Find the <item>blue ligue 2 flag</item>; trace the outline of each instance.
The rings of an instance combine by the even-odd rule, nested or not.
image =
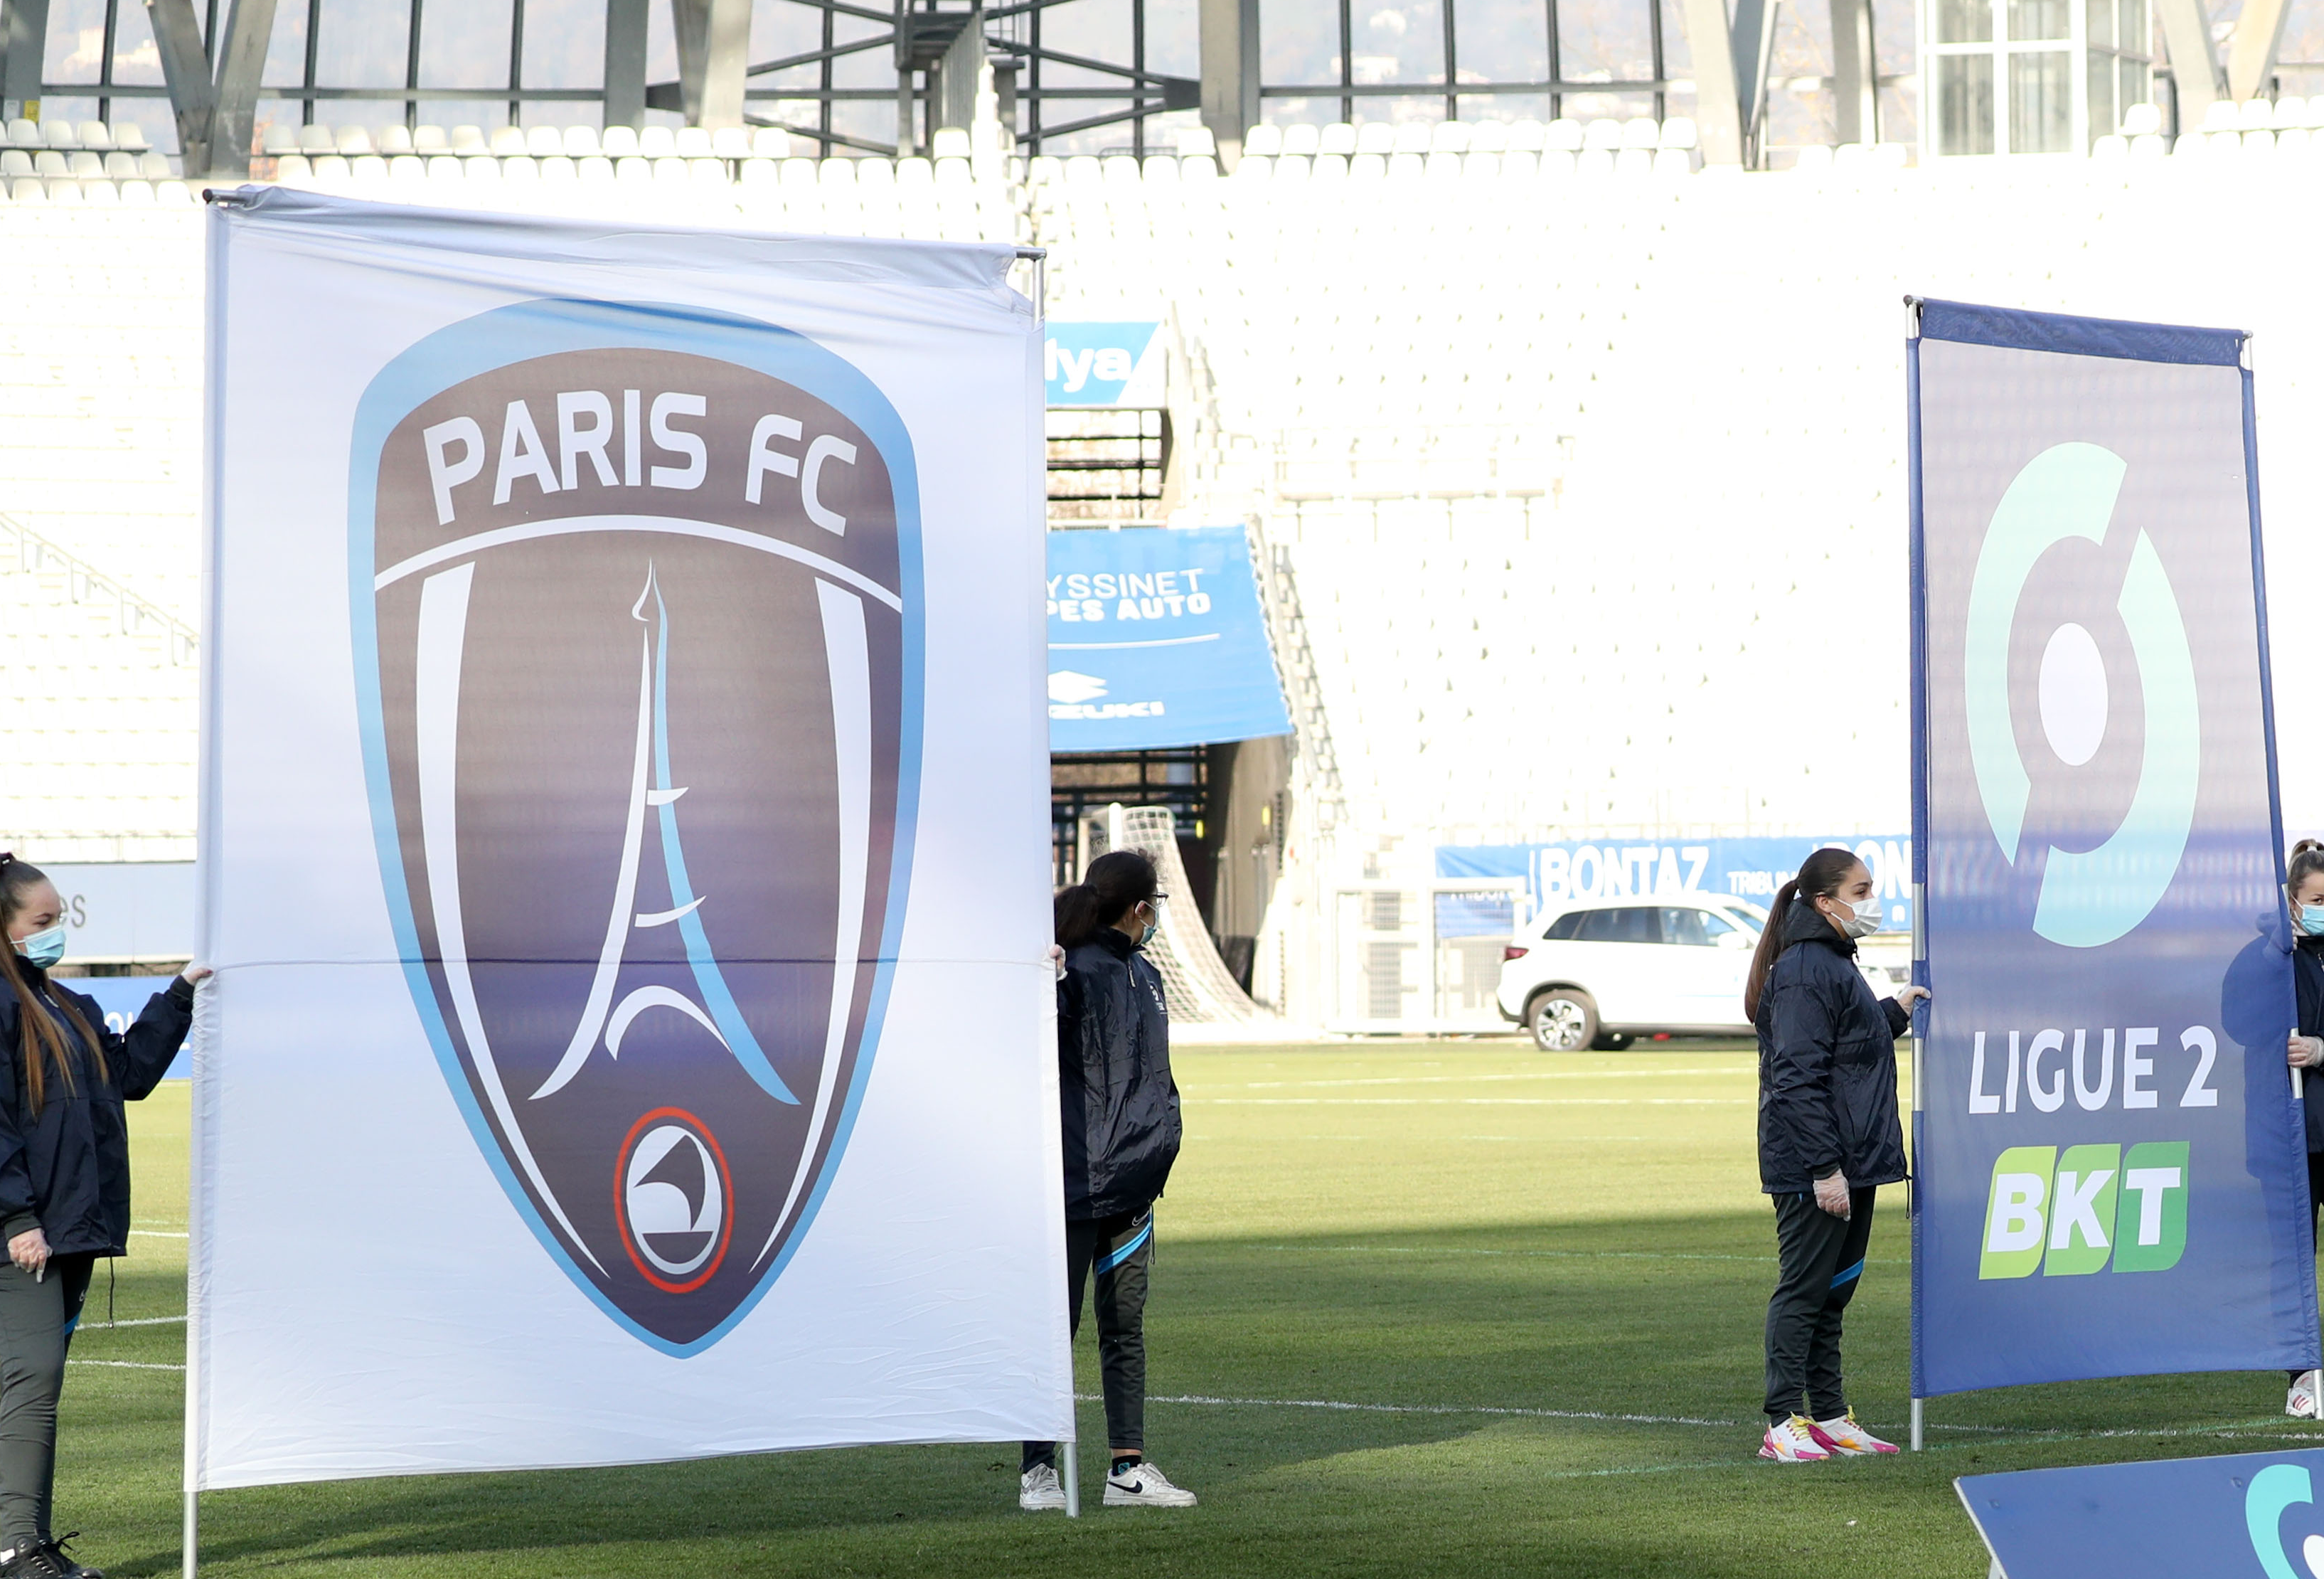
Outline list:
[[[1915,861],[1925,886],[1923,967],[1931,988],[1915,1134],[1914,1395],[2082,1378],[2317,1365],[2318,1318],[2302,1125],[2284,1057],[2293,1011],[2262,597],[2252,395],[2241,335],[1927,302],[1908,352],[1913,407]]]

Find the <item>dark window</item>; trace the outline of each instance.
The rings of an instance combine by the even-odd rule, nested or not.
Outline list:
[[[1690,907],[1665,907],[1661,910],[1662,937],[1665,943],[1683,946],[1709,946],[1711,940],[1706,931],[1704,912]]]
[[[1653,907],[1633,906],[1592,910],[1584,913],[1584,921],[1575,935],[1576,940],[1611,943],[1655,944],[1660,940],[1657,910]]]
[[[1551,922],[1542,935],[1545,940],[1571,940],[1576,937],[1584,918],[1591,912],[1577,910],[1563,913]]]

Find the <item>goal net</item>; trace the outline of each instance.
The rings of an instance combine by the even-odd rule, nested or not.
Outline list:
[[[1145,952],[1163,978],[1170,1017],[1174,1022],[1194,1025],[1268,1024],[1277,1018],[1251,1000],[1226,969],[1194,902],[1187,874],[1179,855],[1173,813],[1165,807],[1111,807],[1095,822],[1103,829],[1103,847],[1134,849],[1154,862],[1162,891],[1173,900],[1161,908],[1159,928]]]

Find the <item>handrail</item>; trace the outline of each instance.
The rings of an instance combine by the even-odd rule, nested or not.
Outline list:
[[[113,603],[121,633],[137,640],[157,633],[163,639],[171,665],[184,668],[197,663],[199,633],[170,612],[136,593],[113,577],[12,517],[0,512],[0,554],[13,547],[13,568],[30,574],[61,573],[66,580],[66,601],[78,605]],[[12,559],[0,557],[0,566],[9,566]]]

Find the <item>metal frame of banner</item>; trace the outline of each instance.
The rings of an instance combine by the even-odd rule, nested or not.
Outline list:
[[[1913,947],[1912,977],[1914,984],[1927,985],[1926,930],[1928,819],[1925,673],[1926,647],[1919,359],[1921,319],[1920,298],[1905,296],[1907,315],[1908,612],[1911,723]],[[1912,1041],[1912,1152],[1907,1184],[1907,1214],[1912,1233],[1914,1278],[1912,1339],[1914,1375],[1918,1373],[1918,1284],[1921,1223],[1917,1187],[1924,1103],[1923,1012],[1916,1004]],[[1916,1394],[1910,1400],[1910,1450],[1923,1450],[1925,1400]]]
[[[217,527],[222,515],[219,415],[223,396],[223,371],[219,350],[224,308],[226,247],[225,226],[213,216],[206,240],[208,302],[205,338],[204,459],[201,602],[205,616],[199,679],[198,784],[195,959],[208,961],[214,913],[211,855],[216,850],[218,791],[217,670],[221,620]],[[194,1044],[190,1082],[188,1270],[189,1277],[185,1360],[182,1569],[184,1579],[196,1579],[198,1563],[198,1491],[206,1323],[201,1301],[193,1297],[207,1244],[208,1192],[203,1188],[205,1150],[204,1099],[210,1087],[204,1067],[214,1055],[210,1036],[203,1035]],[[215,995],[221,985],[216,977],[198,1002],[197,1020],[215,1016]],[[205,199],[215,203],[233,195],[205,192]]]

